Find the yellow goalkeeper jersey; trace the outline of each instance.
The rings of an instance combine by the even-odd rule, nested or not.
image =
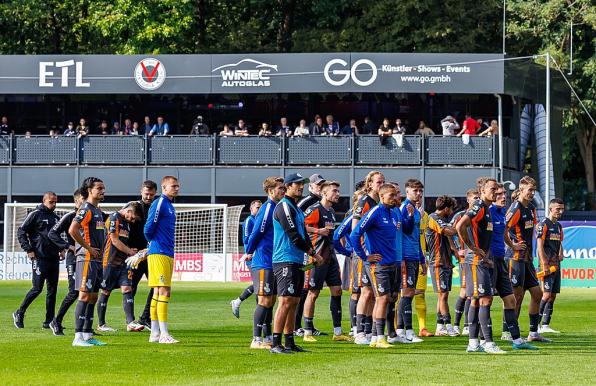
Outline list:
[[[425,233],[428,223],[429,216],[421,207],[420,212],[421,212],[420,231],[420,243],[422,250],[422,251],[426,256],[427,250],[426,241],[425,237]]]

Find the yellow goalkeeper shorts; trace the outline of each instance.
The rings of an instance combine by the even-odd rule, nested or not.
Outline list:
[[[420,268],[418,271],[418,276],[416,286],[416,290],[422,291],[426,291],[427,287],[427,281],[428,279],[427,272],[422,272],[424,271]],[[427,269],[428,271],[428,267],[427,265]]]
[[[165,255],[157,254],[151,254],[147,256],[149,276],[148,277],[148,287],[170,287],[171,285],[174,263],[174,258]]]

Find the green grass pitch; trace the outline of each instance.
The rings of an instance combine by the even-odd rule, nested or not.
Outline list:
[[[497,343],[509,353],[499,356],[465,352],[467,337],[426,338],[425,342],[417,345],[399,345],[387,350],[377,350],[342,342],[332,342],[329,337],[319,337],[319,343],[302,344],[299,337],[296,342],[313,351],[303,354],[275,356],[265,351],[250,350],[254,296],[243,303],[239,321],[231,313],[229,303],[244,288],[244,284],[202,283],[175,283],[170,308],[171,333],[182,342],[176,345],[148,344],[148,333],[125,333],[120,293],[113,293],[108,308],[107,322],[120,331],[100,338],[109,343],[107,347],[71,348],[74,306],[65,317],[66,337],[54,337],[49,330],[42,330],[45,292],[33,303],[26,315],[24,330],[15,330],[11,316],[29,287],[27,282],[0,282],[0,384],[5,385],[57,384],[136,385],[197,384],[252,384],[265,385],[288,384],[347,385],[370,384],[420,384],[571,385],[596,385],[596,289],[565,289],[555,304],[552,327],[564,332],[550,344],[538,344],[540,352],[510,352],[509,344],[500,341],[501,302],[496,298],[492,316]],[[324,290],[317,306],[315,323],[318,329],[331,332],[328,292]],[[436,297],[428,291],[428,325],[434,331]],[[527,336],[527,308],[524,303],[520,325]],[[348,296],[344,296],[344,330],[348,330]],[[147,291],[144,285],[137,298],[136,310],[141,308]],[[61,281],[57,303],[62,300],[66,285]],[[456,294],[454,290],[451,297],[452,315]]]

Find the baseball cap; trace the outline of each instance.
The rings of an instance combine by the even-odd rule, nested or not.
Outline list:
[[[284,180],[284,185],[299,182],[309,183],[309,179],[302,176],[301,174],[297,173],[294,173],[287,175]]]
[[[320,174],[314,174],[309,177],[310,184],[311,183],[312,183],[316,185],[320,185],[322,183],[326,181]]]

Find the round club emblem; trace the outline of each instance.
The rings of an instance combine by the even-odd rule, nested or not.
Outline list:
[[[162,62],[154,58],[145,58],[138,63],[135,68],[134,74],[136,82],[142,89],[151,91],[160,88],[166,79],[166,70]]]

